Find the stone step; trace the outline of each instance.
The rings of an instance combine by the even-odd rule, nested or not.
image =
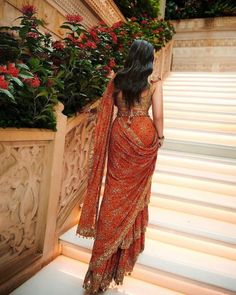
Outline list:
[[[235,262],[225,258],[198,252],[196,251],[147,238],[145,244],[145,251],[139,256],[132,275],[142,280],[157,283],[163,286],[168,285],[169,289],[173,284],[173,289],[183,292],[189,294],[233,294],[236,290],[236,266]],[[75,236],[75,228],[73,228],[61,236],[62,254],[84,262],[88,262],[90,258],[93,240],[80,238]],[[159,278],[164,275],[165,280]],[[177,287],[174,281],[179,282]]]
[[[199,189],[204,190],[208,192],[212,192],[236,197],[236,189],[235,182],[230,182],[221,180],[217,180],[213,178],[215,176],[209,176],[208,178],[200,176],[181,173],[181,170],[176,172],[172,170],[166,171],[160,171],[159,169],[158,173],[154,173],[152,179],[152,183],[163,184],[171,184],[177,186],[185,187],[195,189]]]
[[[228,82],[228,79],[220,83],[219,82],[218,80],[214,81],[208,81],[204,80],[200,81],[199,78],[196,82],[194,79],[192,80],[178,79],[180,80],[170,80],[172,79],[170,75],[170,79],[168,76],[168,79],[164,81],[163,86],[164,89],[170,88],[181,88],[185,89],[185,87],[192,87],[192,88],[197,90],[198,88],[199,87],[205,89],[205,88],[209,88],[213,90],[213,92],[218,90],[221,91],[221,89],[226,89],[226,91],[228,87],[236,89],[235,88],[235,81]]]
[[[166,102],[179,103],[204,104],[209,106],[214,105],[233,106],[235,107],[236,105],[236,99],[228,98],[229,97],[224,98],[220,97],[216,97],[212,96],[213,97],[208,97],[208,95],[202,96],[203,97],[198,96],[194,97],[180,94],[179,96],[175,95],[167,95],[165,94],[163,98],[164,105]]]
[[[234,134],[228,134],[216,132],[204,131],[195,130],[186,128],[187,129],[172,128],[174,127],[170,128],[164,126],[164,129],[165,139],[178,140],[197,143],[202,144],[221,145],[223,149],[224,148],[229,147],[235,149],[236,143],[236,138]]]
[[[166,101],[165,99],[165,102],[163,106],[164,108],[164,113],[165,115],[165,110],[177,111],[194,112],[198,112],[199,114],[208,113],[214,113],[223,114],[227,114],[235,116],[236,112],[236,105],[224,104],[223,105],[222,101],[217,101],[214,105],[209,102],[205,101],[205,103],[200,103],[196,100],[192,100],[191,102],[186,101],[188,100],[182,101],[177,101],[171,100],[173,101]],[[151,111],[150,109],[150,113],[151,115]]]
[[[221,221],[236,224],[236,210],[232,208],[227,209],[213,205],[208,205],[205,203],[194,203],[188,200],[176,199],[172,196],[169,197],[165,195],[159,195],[161,194],[156,195],[152,194],[151,196],[150,205],[157,208],[161,208],[180,212],[193,215],[198,216],[209,218]]]
[[[170,79],[175,77],[176,78],[191,78],[195,79],[200,78],[204,79],[204,80],[208,78],[227,79],[235,79],[236,81],[236,72],[207,72],[201,71],[203,72],[187,71],[184,72],[180,71],[171,71],[168,76],[167,81],[171,80]]]
[[[177,137],[174,131],[173,129],[172,132],[167,135],[171,134],[172,138],[166,136],[166,137],[164,144],[161,148],[170,151],[189,152],[197,154],[206,156],[206,155],[218,157],[224,159],[236,159],[236,151],[234,146],[228,146],[220,144],[215,144],[214,141],[211,143],[205,143],[204,140],[203,141],[199,135],[196,141],[195,138],[191,140],[188,139],[187,132],[182,132],[177,134]],[[168,132],[165,132],[165,136],[167,133]]]
[[[204,83],[208,82],[207,83],[211,85],[211,83],[215,84],[216,83],[229,83],[234,84],[236,81],[236,76],[221,76],[221,75],[217,77],[218,76],[214,76],[208,75],[204,76],[200,75],[198,76],[194,74],[195,75],[188,74],[190,75],[183,76],[170,74],[168,77],[168,79],[164,81],[164,86],[166,82],[170,83],[175,82],[197,82],[202,84],[202,82]],[[177,73],[175,72],[170,72],[173,73]]]
[[[228,91],[228,90],[224,92],[212,91],[208,91],[204,90],[200,91],[201,90],[196,91],[196,90],[190,88],[189,90],[185,89],[184,90],[180,89],[180,90],[172,88],[167,90],[163,86],[163,93],[164,97],[169,96],[179,97],[179,96],[183,97],[199,99],[197,98],[219,98],[223,100],[226,99],[230,99],[235,100],[236,98],[236,92],[234,91]]]
[[[210,83],[203,85],[201,84],[196,86],[194,85],[179,85],[173,84],[169,82],[169,84],[163,84],[163,90],[168,93],[169,91],[172,92],[178,91],[176,92],[182,91],[184,95],[185,92],[189,93],[188,92],[190,91],[198,93],[201,92],[209,94],[213,94],[218,93],[224,94],[227,92],[231,93],[231,94],[236,92],[236,85],[235,87],[234,83],[227,83],[226,86],[223,82],[223,85],[216,83],[212,85]]]
[[[59,255],[56,259],[41,270],[35,275],[21,286],[11,293],[11,295],[50,295],[84,295],[85,291],[82,287],[84,277],[88,268],[88,264],[62,255]],[[185,295],[182,293],[165,288],[136,279],[130,276],[126,276],[124,280],[123,286],[111,287],[106,291],[106,295],[119,294],[129,294],[142,295],[146,292],[151,295],[161,294],[162,295]]]
[[[158,152],[158,159],[156,165],[156,170],[163,170],[176,172],[176,169],[188,169],[187,171],[183,171],[182,174],[186,174],[205,177],[212,177],[212,179],[217,179],[221,180],[226,181],[236,182],[236,177],[235,179],[236,171],[236,160],[232,160],[222,159],[218,157],[200,155],[189,153],[174,151],[168,151],[164,149],[160,149]]]
[[[195,237],[200,238],[206,238],[212,240],[216,243],[218,242],[222,242],[231,247],[235,247],[236,243],[236,224],[235,224],[214,219],[190,214],[170,209],[160,208],[162,207],[149,206],[149,225],[159,228],[169,229],[176,232],[185,233],[189,234],[194,239]],[[236,258],[234,255],[234,259]]]
[[[203,131],[207,131],[211,132],[212,131],[218,133],[230,134],[232,135],[236,133],[236,121],[235,124],[234,124],[218,122],[209,122],[209,121],[190,118],[186,119],[187,118],[166,118],[165,116],[164,120],[164,124],[166,128],[167,128],[189,129]]]
[[[203,111],[200,112],[196,110],[192,111],[190,109],[186,110],[185,109],[183,110],[179,109],[179,110],[165,108],[164,110],[165,118],[165,122],[167,122],[166,119],[170,119],[193,120],[196,122],[200,121],[212,122],[212,123],[216,122],[227,123],[231,123],[235,125],[231,125],[236,128],[236,118],[235,114],[217,112],[213,112]]]
[[[211,239],[198,236],[193,236],[192,233],[190,234],[185,231],[181,232],[174,229],[166,228],[160,226],[156,226],[150,225],[149,226],[146,231],[146,237],[155,240],[169,244],[178,246],[191,249],[192,250],[217,256],[225,258],[232,260],[236,260],[236,250],[235,246],[231,246],[222,242]]]

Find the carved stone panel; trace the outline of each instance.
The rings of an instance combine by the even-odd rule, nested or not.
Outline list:
[[[82,118],[75,127],[70,130],[66,135],[64,157],[63,178],[61,189],[59,206],[58,221],[58,227],[60,228],[63,224],[75,206],[81,203],[82,201],[83,194],[86,188],[87,182],[87,169],[89,154],[90,145],[92,140],[92,132],[95,125],[96,113],[88,117],[87,115],[81,113]],[[74,120],[78,119],[75,116]]]
[[[37,143],[11,142],[0,143],[0,232],[0,272],[6,273],[10,268],[13,271],[20,267],[19,262],[22,258],[29,263],[28,257],[34,254],[40,253],[41,234],[43,225],[41,221],[42,206],[44,206],[44,202],[42,194],[43,175],[45,170],[45,158],[47,151],[46,145]]]

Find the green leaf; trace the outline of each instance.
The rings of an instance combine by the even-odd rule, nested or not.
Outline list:
[[[7,90],[5,89],[0,89],[0,92],[5,94],[6,95],[10,98],[13,99],[11,100],[15,102],[14,96]]]
[[[17,67],[24,69],[29,70],[29,68],[26,64],[20,63],[16,65],[18,66]]]
[[[62,25],[59,27],[66,29],[72,30],[72,27],[69,25]]]
[[[41,61],[37,58],[30,58],[29,62],[32,67],[37,68],[39,66],[40,62]]]
[[[48,96],[48,92],[45,90],[41,91],[36,97],[37,98],[42,96],[46,96],[47,97]]]
[[[23,84],[21,80],[15,77],[12,77],[11,80],[12,80],[18,84],[19,86],[23,87]]]
[[[30,73],[26,74],[21,73],[20,72],[19,77],[26,79],[32,78],[35,77],[31,74]]]

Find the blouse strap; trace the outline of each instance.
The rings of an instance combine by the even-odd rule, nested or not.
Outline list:
[[[150,82],[153,83],[157,82],[161,80],[163,80],[159,77],[156,79],[151,79]]]

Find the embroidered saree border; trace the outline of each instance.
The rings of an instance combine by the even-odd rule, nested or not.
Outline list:
[[[102,180],[104,169],[109,138],[111,129],[111,125],[114,106],[114,100],[112,99],[112,95],[114,87],[113,78],[109,82],[101,100],[101,102],[98,108],[98,113],[94,131],[93,132],[93,139],[92,146],[89,152],[89,170],[87,186],[87,191],[83,204],[80,218],[76,233],[87,238],[96,238],[96,224],[98,215],[99,201],[101,192],[101,188]]]
[[[148,192],[151,182],[152,176],[149,176],[147,182],[143,191],[137,204],[133,214],[132,217],[130,217],[129,221],[126,227],[119,237],[110,248],[101,255],[95,262],[91,262],[90,264],[90,268],[92,269],[99,266],[102,262],[110,258],[110,257],[117,249],[121,244],[125,236],[128,232],[130,228],[133,224],[138,213],[139,212],[143,209],[145,205],[144,200],[147,192]]]

